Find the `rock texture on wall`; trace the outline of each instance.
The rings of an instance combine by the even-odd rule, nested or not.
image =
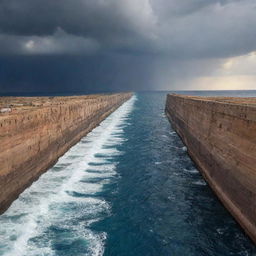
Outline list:
[[[201,171],[206,180],[226,207],[232,214],[252,239],[256,242],[256,98],[239,98],[217,97],[202,97],[184,96],[172,94],[167,96],[166,109],[166,113],[173,127],[180,136],[187,147],[190,155]]]
[[[68,149],[79,141],[84,136],[101,122],[105,118],[123,103],[131,97],[132,93],[122,93],[118,94],[81,96],[63,97],[29,97],[25,98],[15,97],[0,97],[0,109],[8,109],[11,111],[2,111],[0,114],[0,212],[5,211],[21,192],[57,161],[58,158],[65,153]]]

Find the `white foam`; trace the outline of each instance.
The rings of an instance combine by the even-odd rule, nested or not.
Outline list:
[[[54,255],[49,238],[43,238],[47,229],[53,225],[66,225],[67,229],[72,229],[74,234],[74,238],[82,238],[89,242],[89,255],[102,255],[104,251],[104,243],[107,234],[90,230],[89,224],[94,222],[110,212],[109,206],[105,200],[101,198],[95,198],[95,194],[102,191],[103,185],[111,180],[116,174],[115,170],[117,163],[114,158],[122,153],[115,147],[125,141],[123,129],[133,108],[137,96],[133,96],[130,100],[125,103],[113,113],[96,128],[61,157],[53,168],[49,170],[20,195],[4,215],[0,216],[0,255],[7,256],[26,256],[45,255],[49,256]],[[76,223],[74,219],[86,216],[87,220],[83,222]],[[41,238],[40,249],[37,243],[30,239],[35,238]],[[99,178],[99,182],[91,182],[91,179]],[[94,169],[96,172],[89,171]]]
[[[193,183],[193,184],[201,186],[205,186],[208,184],[203,180],[199,180],[194,182]]]
[[[197,174],[200,172],[198,170],[194,168],[192,169],[188,169],[184,168],[183,170],[186,172],[193,174]]]
[[[185,146],[181,148],[183,149],[182,150],[186,152],[187,151],[187,147]]]

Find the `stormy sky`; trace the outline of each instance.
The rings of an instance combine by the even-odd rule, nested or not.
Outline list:
[[[256,0],[250,0],[0,0],[0,93],[13,92],[54,92],[77,91],[90,92],[113,91],[166,90],[225,89],[256,89]]]

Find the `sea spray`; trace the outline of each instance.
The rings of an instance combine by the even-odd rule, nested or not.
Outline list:
[[[123,134],[123,129],[126,125],[129,115],[132,111],[136,96],[133,96],[130,100],[125,103],[105,120],[102,123],[59,159],[55,166],[43,175],[26,190],[20,196],[12,205],[4,215],[0,216],[0,255],[7,256],[30,256],[45,255],[49,256],[58,255],[71,255],[73,250],[77,256],[82,255],[102,255],[104,251],[104,244],[107,234],[103,232],[97,232],[90,229],[90,224],[103,218],[109,215],[111,211],[109,204],[101,197],[96,196],[103,188],[104,184],[111,182],[111,179],[116,176],[115,168],[117,163],[114,159],[123,152],[118,151],[117,146],[125,141]]]

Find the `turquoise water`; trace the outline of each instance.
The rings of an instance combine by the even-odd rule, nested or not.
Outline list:
[[[255,247],[214,195],[188,156],[185,148],[178,136],[172,129],[164,114],[165,93],[139,93],[123,105],[63,156],[59,160],[56,165],[43,175],[15,201],[5,214],[0,217],[0,256],[80,256],[85,255],[126,256],[191,256],[205,255],[210,256],[229,255],[252,256],[256,254]]]

